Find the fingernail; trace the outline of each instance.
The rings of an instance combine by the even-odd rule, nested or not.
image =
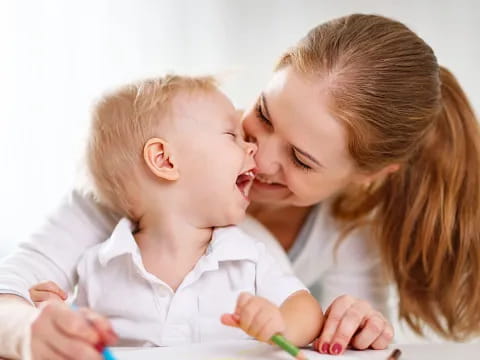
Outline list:
[[[95,346],[95,347],[98,352],[102,352],[105,346],[105,344],[101,341],[99,341]]]
[[[332,346],[331,353],[335,355],[340,354],[340,353],[342,350],[342,346],[340,344],[336,343]]]
[[[329,343],[324,343],[321,348],[321,352],[324,353],[328,353],[329,351],[330,346]]]

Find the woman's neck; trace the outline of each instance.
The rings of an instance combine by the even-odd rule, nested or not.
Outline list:
[[[284,206],[275,206],[256,203],[252,203],[248,210],[248,214],[255,218],[267,228],[275,237],[285,251],[289,251],[293,245],[306,219],[312,208],[312,206],[306,207]]]

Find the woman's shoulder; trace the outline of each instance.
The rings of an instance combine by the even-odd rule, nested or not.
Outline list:
[[[247,215],[243,222],[237,226],[241,229],[241,230],[257,241],[263,243],[266,249],[271,256],[275,258],[281,268],[286,272],[291,273],[292,269],[290,261],[287,254],[275,237],[270,231],[257,220],[253,216]]]
[[[29,243],[44,247],[55,247],[61,245],[66,246],[68,242],[74,248],[76,247],[81,248],[88,247],[105,240],[112,231],[119,219],[113,213],[102,207],[90,192],[76,188],[72,190],[64,196],[60,203],[54,211],[50,213],[43,225],[30,237]]]

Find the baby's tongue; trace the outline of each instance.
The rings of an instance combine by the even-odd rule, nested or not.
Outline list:
[[[242,184],[243,182],[248,181],[248,176],[244,174],[240,174],[237,178],[236,183],[238,185]]]

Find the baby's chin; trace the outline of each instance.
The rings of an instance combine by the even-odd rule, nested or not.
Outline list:
[[[224,216],[221,220],[216,222],[218,224],[211,226],[214,227],[219,227],[234,226],[238,225],[244,221],[246,217],[246,211],[244,210],[239,210],[232,213],[228,214],[228,216]]]

